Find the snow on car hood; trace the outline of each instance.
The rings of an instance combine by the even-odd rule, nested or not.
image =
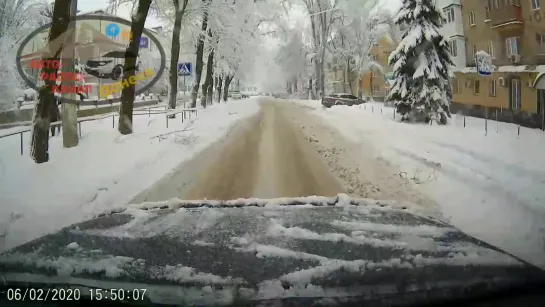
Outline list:
[[[108,283],[145,284],[145,288],[159,290],[147,292],[150,298],[162,302],[170,298],[175,302],[195,303],[207,298],[209,303],[232,302],[235,296],[258,300],[292,297],[353,297],[365,294],[368,299],[374,295],[427,289],[493,281],[497,283],[527,279],[536,270],[518,260],[439,221],[373,201],[351,199],[343,195],[333,198],[309,198],[266,200],[202,201],[144,204],[114,211],[38,239],[0,255],[0,270],[9,280],[29,273],[66,283],[84,284],[99,280],[102,288]],[[164,295],[171,287],[176,295]]]

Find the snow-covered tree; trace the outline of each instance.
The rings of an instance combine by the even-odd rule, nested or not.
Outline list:
[[[351,87],[354,82],[357,84],[357,93],[361,95],[361,84],[359,80],[363,74],[375,70],[382,71],[382,65],[374,58],[373,50],[381,38],[387,35],[387,31],[388,27],[385,20],[389,16],[384,14],[377,14],[379,0],[345,0],[338,5],[342,12],[342,18],[339,18],[333,28],[328,47],[334,58],[341,60],[345,70],[345,85],[347,82]]]
[[[56,84],[56,79],[46,78],[40,88],[37,101],[35,107],[33,119],[31,146],[30,155],[36,163],[43,163],[49,161],[49,132],[52,110],[58,110],[54,93],[53,88]],[[70,0],[56,0],[53,11],[53,21],[49,32],[48,43],[53,42],[62,35],[67,32],[70,21]],[[51,66],[42,68],[42,72],[51,75],[57,74],[57,70]],[[58,50],[55,50],[54,56],[44,55],[49,57],[54,61],[60,61],[62,47]]]
[[[43,7],[43,3],[31,0],[0,0],[0,95],[3,99],[0,99],[0,109],[11,107],[18,93],[18,89],[24,86],[16,67],[16,62],[15,60],[17,48],[21,41],[32,31],[47,19],[41,15]]]
[[[310,55],[315,71],[315,96],[323,96],[325,91],[325,72],[324,68],[327,45],[331,36],[331,32],[336,21],[342,17],[343,13],[339,8],[339,4],[341,0],[302,0],[307,10],[308,16],[309,14],[313,51]]]
[[[138,56],[140,47],[139,49],[138,41],[142,35],[144,29],[144,25],[152,2],[152,0],[138,0],[138,4],[135,9],[132,15],[131,30],[130,30],[133,35],[130,40],[126,50],[126,54],[132,54]],[[130,134],[133,132],[132,125],[135,94],[135,84],[131,84],[122,90],[121,97],[121,105],[119,111],[118,131],[122,134]],[[127,79],[135,75],[136,58],[134,56],[125,58],[124,67],[123,71],[125,72],[124,78]]]
[[[442,12],[436,8],[433,0],[403,0],[403,4],[395,19],[395,23],[406,27],[400,43],[396,49],[389,57],[389,64],[393,66],[393,71],[395,79],[388,98],[395,101],[398,113],[402,114],[403,120],[409,120],[412,116],[414,120],[438,120],[442,123],[446,123],[447,119],[450,115],[450,103],[452,98],[449,79],[453,76],[451,69],[453,64],[450,54],[448,44],[439,31],[440,24],[445,18]]]
[[[312,75],[311,67],[308,65],[307,56],[311,51],[311,46],[305,44],[305,30],[304,26],[301,22],[297,22],[283,37],[283,44],[278,49],[276,57],[276,61],[280,66],[289,85],[291,92],[301,92],[306,85],[305,83]]]

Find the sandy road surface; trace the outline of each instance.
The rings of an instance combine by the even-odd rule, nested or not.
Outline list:
[[[253,197],[266,198],[307,196],[312,195],[333,196],[339,193],[346,193],[355,197],[409,201],[432,209],[433,204],[414,190],[410,183],[398,176],[398,171],[382,161],[378,161],[370,152],[363,152],[354,145],[346,141],[334,129],[312,114],[310,109],[283,100],[268,100],[261,103],[261,111],[256,115],[235,125],[224,138],[209,147],[189,161],[184,163],[168,175],[135,198],[132,202],[159,201],[172,198],[191,199],[218,199],[222,200]]]
[[[261,112],[248,120],[238,124],[229,131],[224,139],[208,148],[190,161],[183,163],[180,167],[135,198],[132,202],[155,201],[176,197],[184,199],[230,199],[256,197],[261,198],[292,197],[314,195],[332,196],[345,192],[342,184],[330,171],[319,155],[308,143],[301,132],[291,124],[281,106],[272,102],[263,102],[261,108]]]

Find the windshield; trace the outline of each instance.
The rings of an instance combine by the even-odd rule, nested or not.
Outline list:
[[[250,297],[262,299],[351,296],[359,291],[369,298],[378,288],[384,296],[458,286],[517,282],[545,268],[545,83],[544,79],[545,23],[538,20],[540,1],[520,1],[498,6],[497,1],[365,0],[51,0],[3,0],[6,6],[0,13],[0,281],[31,282],[54,277],[65,282],[86,281],[85,286],[115,288],[118,284],[137,284],[183,292],[190,296],[237,298],[241,289],[252,289]]]

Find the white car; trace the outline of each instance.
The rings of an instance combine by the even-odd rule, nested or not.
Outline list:
[[[241,93],[238,91],[233,91],[232,96],[233,99],[241,99],[242,97]]]
[[[126,51],[112,51],[106,53],[100,57],[95,57],[87,60],[85,69],[86,73],[94,76],[99,78],[117,80],[121,79],[123,72],[124,67],[123,66],[124,60],[126,55]],[[140,65],[138,57],[137,60],[136,71],[138,71]]]

